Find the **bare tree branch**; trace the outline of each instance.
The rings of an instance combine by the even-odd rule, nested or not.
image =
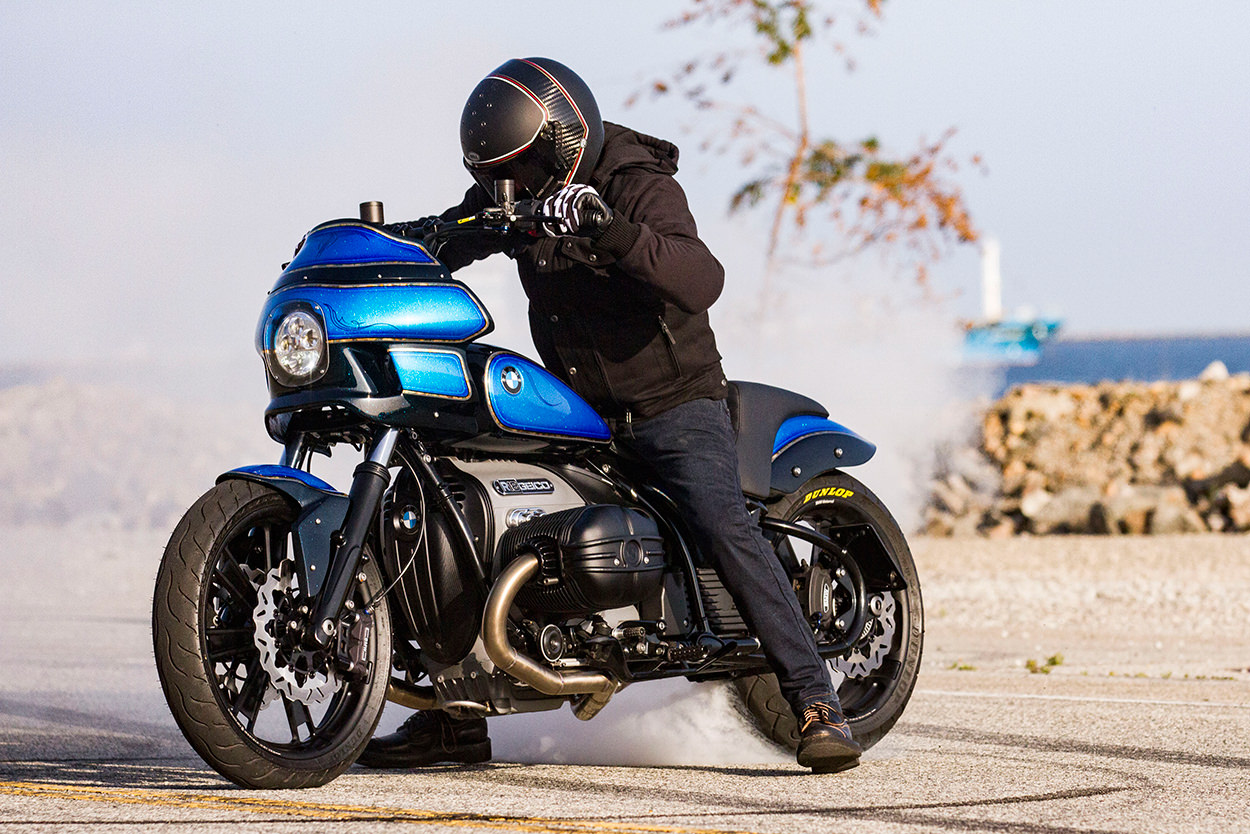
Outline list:
[[[818,43],[851,65],[845,45],[834,36],[834,28],[844,13],[854,20],[857,34],[867,34],[881,17],[884,0],[845,0],[835,13],[826,8],[835,3],[812,0],[690,0],[686,10],[665,25],[674,29],[701,23],[749,27],[757,46],[756,59],[769,69],[788,69],[795,100],[793,123],[782,121],[754,105],[729,105],[715,94],[737,79],[748,58],[741,52],[722,52],[688,61],[670,79],[654,82],[653,95],[682,94],[698,109],[728,115],[732,128],[703,147],[723,153],[735,151],[756,173],[731,196],[731,212],[766,205],[772,206],[767,248],[766,286],[790,240],[803,241],[814,218],[833,224],[844,240],[840,260],[873,247],[885,247],[892,257],[913,271],[918,283],[925,284],[928,267],[955,244],[974,241],[978,234],[959,188],[945,179],[960,167],[944,150],[955,131],[949,129],[937,140],[904,157],[888,156],[875,136],[853,143],[812,135],[806,51],[809,44]],[[811,246],[810,263],[830,263],[823,241]]]

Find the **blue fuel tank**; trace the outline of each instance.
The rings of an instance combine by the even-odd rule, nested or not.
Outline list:
[[[484,388],[491,416],[500,427],[510,431],[546,437],[572,438],[603,442],[611,440],[611,432],[603,418],[571,389],[544,368],[516,354],[501,352],[491,356],[486,365],[484,376]]]

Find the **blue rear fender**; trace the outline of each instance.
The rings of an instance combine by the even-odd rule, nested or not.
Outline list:
[[[833,470],[864,464],[875,454],[876,446],[845,426],[823,417],[806,415],[788,418],[779,428],[774,441],[771,472],[771,490],[785,494],[792,493],[813,477]]]
[[[280,492],[289,498],[298,509],[298,515],[292,526],[296,572],[301,587],[308,596],[316,596],[328,571],[331,554],[331,536],[342,527],[350,499],[326,482],[305,471],[284,465],[264,464],[240,467],[222,474],[216,479],[219,484],[229,480],[245,480],[265,485]]]

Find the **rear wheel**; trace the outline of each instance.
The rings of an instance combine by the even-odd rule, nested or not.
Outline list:
[[[358,611],[366,612],[352,634],[371,673],[363,678],[345,676],[328,651],[309,652],[294,637],[306,598],[295,575],[290,536],[295,510],[283,494],[258,483],[232,479],[214,487],[190,508],[171,536],[158,574],[153,613],[154,655],[167,702],[184,736],[207,763],[232,782],[250,788],[301,788],[325,784],[351,765],[370,738],[383,708],[391,654],[391,624],[385,596],[367,605],[382,585],[372,560],[362,566],[365,582],[356,584],[352,595]]]
[[[864,537],[874,534],[892,558],[906,588],[885,590],[874,578],[888,577],[892,565],[846,564],[841,553],[830,553],[793,535],[778,535],[774,540],[780,559],[807,579],[799,583],[800,603],[811,622],[819,645],[851,642],[850,648],[828,661],[831,678],[856,740],[867,748],[879,741],[898,720],[912,693],[918,673],[923,641],[923,616],[920,585],[907,541],[886,506],[860,482],[843,472],[816,477],[771,509],[769,515],[830,537],[858,561],[885,558],[880,548]],[[798,723],[779,689],[775,674],[745,677],[733,682],[749,718],[765,737],[792,750],[798,748]],[[839,630],[850,628],[860,588],[866,615],[863,625],[853,636]],[[855,568],[868,579],[862,584],[854,581]]]

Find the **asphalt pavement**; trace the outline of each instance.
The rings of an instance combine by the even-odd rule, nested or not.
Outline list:
[[[596,720],[582,725],[565,710],[530,724],[512,717],[491,720],[497,759],[486,765],[381,773],[355,768],[323,788],[298,792],[240,791],[203,765],[182,739],[163,703],[151,658],[149,605],[164,533],[19,527],[0,529],[0,831],[316,831],[395,830],[561,832],[773,832],[840,831],[1149,832],[1250,831],[1250,539],[1202,535],[1168,540],[1059,538],[1001,542],[916,541],[928,617],[925,660],[916,694],[899,724],[852,772],[812,776],[751,737],[714,690],[695,689],[658,699],[621,696]],[[383,721],[393,725],[404,713],[390,709]]]

